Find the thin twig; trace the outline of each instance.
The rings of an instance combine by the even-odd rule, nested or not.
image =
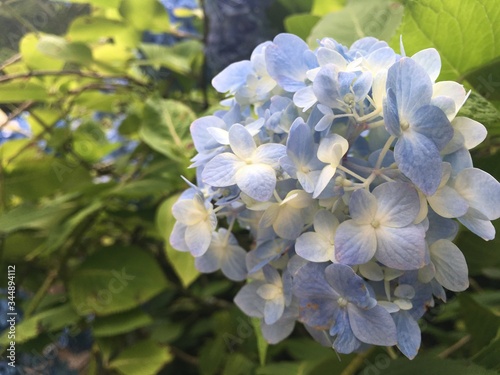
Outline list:
[[[4,70],[6,67],[17,62],[21,60],[22,57],[20,53],[18,53],[5,60],[0,66],[0,71]]]
[[[442,359],[446,358],[451,354],[459,349],[469,342],[471,340],[471,336],[470,334],[463,337],[454,344],[449,347],[438,354],[438,357]]]
[[[28,101],[23,103],[19,106],[14,109],[9,115],[7,119],[4,123],[0,124],[0,130],[16,117],[24,111],[28,109],[36,103],[33,101]]]
[[[195,357],[175,347],[171,346],[169,347],[170,351],[177,357],[183,361],[192,365],[197,366],[199,365],[199,359]]]
[[[359,353],[347,366],[341,373],[340,375],[354,375],[363,365],[365,361],[365,359],[371,355],[375,348],[376,347],[372,347],[366,351],[362,353]]]
[[[98,73],[89,71],[71,70],[62,70],[58,71],[46,70],[39,70],[33,71],[11,74],[0,76],[0,83],[6,82],[19,79],[25,79],[33,77],[52,76],[62,76],[75,75],[80,77],[96,79],[109,79],[126,80],[131,82],[139,86],[145,87],[149,87],[149,85],[134,78],[127,76],[108,76],[102,75]]]

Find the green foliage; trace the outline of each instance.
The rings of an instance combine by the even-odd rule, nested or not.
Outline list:
[[[27,112],[32,137],[0,143],[0,260],[17,265],[18,303],[25,315],[17,327],[17,353],[41,352],[67,329],[75,334],[89,329],[94,340],[92,349],[87,351],[89,374],[277,375],[370,374],[492,374],[499,371],[500,331],[500,294],[496,289],[500,274],[499,238],[488,243],[466,231],[461,232],[457,243],[468,260],[472,289],[458,297],[450,293],[447,307],[435,306],[421,323],[424,334],[421,352],[413,362],[379,349],[359,355],[339,355],[313,341],[301,326],[296,328],[291,338],[277,345],[267,345],[260,332],[258,320],[246,318],[231,301],[242,284],[228,281],[219,273],[201,276],[190,254],[174,250],[167,241],[175,223],[170,209],[187,185],[178,176],[194,179],[194,169],[188,169],[194,149],[189,132],[190,122],[216,108],[221,97],[205,87],[202,38],[183,38],[171,47],[141,42],[144,29],[179,36],[176,24],[169,23],[167,13],[157,0],[70,0],[71,6],[54,1],[26,1],[9,3],[21,18],[40,13],[41,3],[50,8],[53,19],[59,14],[72,14],[74,19],[51,23],[37,31],[31,28],[10,47],[9,26],[24,28],[7,8],[0,9],[5,37],[0,56],[19,51],[21,57],[3,63],[0,79],[0,104],[6,112]],[[457,79],[473,90],[461,114],[484,123],[490,133],[485,143],[473,151],[474,164],[499,178],[500,96],[499,92],[500,16],[496,0],[421,0],[415,1],[367,0],[278,0],[270,9],[270,16],[284,24],[273,26],[299,35],[316,47],[316,40],[328,36],[348,45],[363,36],[376,36],[398,47],[401,34],[408,55],[427,47],[436,47],[442,56],[443,68],[440,80]],[[7,341],[5,334],[0,334],[1,349]],[[182,9],[177,15],[190,15]]]
[[[379,39],[388,40],[393,36],[395,31],[400,24],[403,13],[403,7],[399,4],[391,0],[361,0],[357,1],[350,1],[345,7],[340,10],[329,13],[322,18],[313,28],[308,39],[309,46],[316,46],[317,40],[326,37],[332,37],[339,42],[348,46],[358,39],[367,36],[373,36]]]

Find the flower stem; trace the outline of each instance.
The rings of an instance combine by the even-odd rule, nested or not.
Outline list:
[[[380,168],[383,160],[390,148],[396,137],[395,137],[391,135],[386,142],[381,152],[380,153],[376,163],[375,168],[376,170]]]

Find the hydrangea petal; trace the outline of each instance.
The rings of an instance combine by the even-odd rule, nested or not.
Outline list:
[[[402,228],[379,227],[377,230],[377,248],[376,257],[378,261],[389,267],[401,270],[412,270],[420,268],[425,265],[426,260],[425,252],[426,248],[424,236],[424,231],[418,225],[412,225]]]
[[[376,198],[378,207],[376,217],[379,221],[381,225],[393,227],[403,227],[408,225],[414,221],[420,210],[420,202],[417,191],[409,184],[397,182],[389,182],[380,185],[374,189],[373,194]]]
[[[211,185],[211,186],[222,187],[230,186],[236,184],[236,174],[239,169],[246,165],[237,156],[231,153],[223,153],[216,156],[209,162],[207,164],[203,170],[202,174],[202,178],[205,183]]]
[[[410,58],[403,57],[388,69],[387,88],[393,90],[395,94],[398,107],[399,115],[401,119],[408,120],[408,116],[424,105],[429,104],[432,96],[432,82],[424,68],[415,61]]]
[[[500,183],[492,176],[486,172],[476,168],[468,168],[459,173],[454,182],[454,187],[462,197],[466,199],[471,207],[477,210],[486,216],[490,220],[494,220],[500,217]]]
[[[244,160],[251,158],[253,153],[256,149],[256,145],[252,135],[250,133],[245,127],[239,124],[234,124],[229,131],[229,141],[232,151],[240,158]]]
[[[245,279],[247,275],[246,262],[246,256],[247,252],[239,246],[229,246],[225,255],[222,260],[221,270],[225,276],[231,280],[236,281],[241,281]]]
[[[456,292],[461,292],[468,288],[469,284],[467,263],[460,249],[450,241],[443,239],[435,242],[430,248],[431,259],[435,267],[436,272],[435,275],[436,280],[444,287],[449,290]]]
[[[334,248],[326,238],[314,232],[308,232],[303,234],[298,238],[295,245],[295,250],[298,255],[307,260],[313,262],[323,262],[330,261],[334,259]]]
[[[441,59],[439,54],[437,50],[433,48],[429,48],[420,51],[414,54],[411,58],[413,60],[423,67],[433,82],[437,79],[440,73],[441,67]]]
[[[248,76],[253,73],[253,67],[251,62],[247,60],[243,61],[237,62],[231,64],[213,78],[212,82],[212,86],[219,92],[223,93],[228,92],[232,93],[245,84]]]
[[[421,336],[420,329],[418,324],[415,320],[407,311],[401,311],[393,315],[397,330],[397,345],[399,349],[407,358],[412,359],[417,355],[421,342]]]
[[[187,245],[192,255],[196,257],[203,255],[207,251],[211,241],[213,228],[207,221],[202,221],[194,225],[189,226],[186,228],[185,239]]]
[[[361,309],[352,304],[348,304],[347,308],[349,317],[350,325],[355,336],[362,342],[375,345],[390,346],[397,344],[397,332],[395,324],[391,316],[384,308],[377,306],[367,310]]]
[[[441,180],[442,172],[442,161],[438,150],[433,142],[424,136],[415,132],[411,132],[411,134],[406,134],[398,139],[395,148],[394,156],[401,171],[419,188],[427,195],[432,195],[436,192]]]
[[[236,295],[234,299],[235,304],[247,315],[251,317],[262,318],[264,315],[265,301],[257,295],[257,291],[264,283],[263,281],[257,280],[243,286],[240,290]]]
[[[438,107],[431,105],[424,105],[417,110],[410,118],[412,130],[424,135],[429,139],[433,141],[438,150],[442,150],[453,137],[453,129],[448,119],[443,111]]]
[[[377,239],[375,233],[375,229],[370,225],[360,225],[352,220],[347,220],[339,225],[335,237],[335,255],[338,262],[345,264],[349,264],[353,265],[367,263],[373,256],[377,248]]]
[[[349,212],[351,217],[359,224],[370,224],[374,219],[377,212],[378,205],[377,200],[375,196],[364,189],[360,189],[353,192],[349,201]]]
[[[456,218],[465,215],[468,210],[469,206],[468,202],[454,189],[446,185],[441,188],[432,196],[427,197],[428,202],[434,211],[441,216],[445,218]]]
[[[269,200],[273,193],[276,183],[276,177],[274,169],[268,165],[262,164],[253,164],[249,165],[246,165],[238,170],[235,176],[235,181],[239,188],[246,194],[255,200],[263,202]]]

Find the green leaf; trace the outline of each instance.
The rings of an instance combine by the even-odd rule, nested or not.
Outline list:
[[[122,0],[119,9],[120,14],[135,28],[142,31],[147,30],[157,33],[164,32],[168,32],[170,29],[170,22],[168,14],[163,5],[157,0],[143,0],[139,1],[135,0]]]
[[[488,130],[489,136],[496,135],[500,135],[500,111],[490,102],[474,91],[472,91],[464,106],[460,110],[458,115],[469,117],[483,124]]]
[[[194,258],[189,252],[180,252],[172,248],[169,242],[169,238],[175,223],[172,213],[172,206],[177,200],[179,196],[175,195],[164,201],[158,208],[156,216],[156,227],[158,232],[165,240],[165,251],[169,262],[172,266],[184,287],[186,288],[196,280],[200,274],[194,264]]]
[[[277,362],[257,369],[256,375],[305,375],[306,373],[305,371],[307,367],[307,363],[303,362]]]
[[[56,250],[64,244],[79,225],[90,216],[102,208],[102,202],[97,201],[90,204],[68,218],[64,222],[53,229],[50,233],[47,240],[47,247],[42,251],[45,255],[50,253]]]
[[[92,332],[94,337],[105,337],[118,335],[132,331],[136,329],[148,326],[153,323],[153,319],[140,308],[136,308],[122,313],[96,318],[92,325]]]
[[[331,12],[338,11],[342,9],[346,5],[346,0],[314,0],[312,9],[310,14],[317,16],[323,16]]]
[[[160,346],[152,341],[146,340],[135,344],[125,349],[109,364],[109,368],[118,370],[121,373],[125,375],[155,375],[166,364],[170,362],[173,358],[168,349]]]
[[[4,244],[3,255],[5,261],[20,261],[27,255],[42,246],[46,240],[45,235],[43,238],[39,233],[29,230],[24,231],[20,231],[13,233],[9,234],[5,240]]]
[[[259,361],[261,366],[264,366],[266,362],[266,356],[268,347],[268,343],[267,342],[263,336],[261,329],[261,320],[258,318],[252,318],[251,320],[253,325],[257,343],[257,347],[259,355]]]
[[[0,86],[0,103],[13,103],[26,101],[30,100],[39,101],[46,101],[52,97],[47,93],[47,89],[43,86],[37,83],[35,83],[33,79],[25,81],[15,81],[2,83]]]
[[[92,51],[87,45],[81,42],[69,42],[65,39],[61,37],[51,35],[41,36],[36,48],[45,55],[53,58],[84,65],[92,62]]]
[[[222,373],[222,375],[253,375],[254,373],[255,364],[248,359],[248,358],[243,355],[239,353],[236,353],[229,356],[227,360],[226,364]]]
[[[393,36],[402,19],[403,11],[403,6],[392,0],[359,0],[349,2],[342,10],[328,14],[319,21],[314,27],[307,41],[311,47],[317,47],[317,39],[321,39],[325,37],[329,37],[333,38],[339,42],[348,46],[358,39],[367,36],[372,36],[382,40],[390,40]]]
[[[24,36],[20,42],[20,52],[22,56],[24,62],[30,69],[35,70],[59,70],[63,68],[64,62],[47,56],[38,50],[36,46],[39,44],[40,37],[33,33],[29,33]]]
[[[369,373],[377,370],[385,375],[417,375],[428,374],[451,375],[494,375],[498,373],[485,369],[475,365],[459,361],[435,358],[428,355],[420,355],[411,361],[405,358],[401,358],[391,362],[388,357],[383,362],[381,359],[378,367],[377,362],[370,364],[365,368],[364,372]],[[385,366],[379,366],[384,362]]]
[[[148,328],[151,334],[151,339],[160,343],[168,343],[172,342],[181,336],[184,330],[183,326],[179,321],[174,322],[167,320],[155,320],[153,324]]]
[[[199,361],[200,361],[199,365],[200,375],[214,375],[222,373],[220,371],[227,356],[227,349],[223,340],[222,336],[218,336],[212,340],[208,340],[200,350]]]
[[[131,48],[136,47],[140,40],[141,36],[139,32],[123,21],[94,16],[85,16],[77,18],[73,21],[68,30],[67,37],[74,42],[96,42],[106,37],[112,37],[116,44]]]
[[[500,338],[498,338],[483,349],[472,358],[473,362],[479,365],[492,370],[500,370],[500,362],[498,358],[498,353],[500,353]]]
[[[194,41],[186,41],[177,43],[173,46],[162,46],[155,44],[141,44],[140,48],[144,53],[147,59],[143,60],[138,60],[133,63],[137,65],[150,65],[157,69],[163,67],[171,70],[177,73],[186,75],[192,71],[192,65],[196,58],[203,50],[201,43]]]
[[[7,233],[22,229],[49,229],[60,221],[70,212],[75,209],[75,204],[67,202],[61,204],[49,205],[39,208],[37,208],[31,205],[25,205],[17,207],[6,213],[0,216],[0,232]]]
[[[468,83],[486,99],[491,100],[500,100],[500,60],[498,59],[480,68],[465,75],[464,78]]]
[[[496,335],[498,330],[492,329],[492,326],[496,328],[500,327],[500,317],[495,315],[492,311],[488,310],[487,308],[480,304],[467,294],[462,294],[459,296],[461,315],[465,322],[467,330],[472,335],[472,342],[476,349],[479,349],[489,344]]]
[[[87,257],[83,262],[74,272],[69,282],[68,288],[72,303],[81,315],[92,313],[99,315],[107,315],[124,311],[136,307],[162,292],[168,285],[162,270],[154,258],[146,252],[136,247],[115,246],[101,249]]]
[[[64,304],[64,305],[43,311],[16,324],[16,343],[18,344],[23,343],[35,337],[44,332],[51,332],[61,330],[62,328],[76,324],[80,319],[70,304]],[[0,341],[0,345],[4,345],[10,341],[7,336],[7,332],[2,334]]]
[[[287,32],[294,34],[305,40],[310,34],[312,29],[320,19],[320,17],[315,15],[307,14],[295,14],[297,15],[292,15],[286,18],[284,21],[285,28]]]
[[[458,2],[454,0],[423,0],[419,1],[405,1],[405,13],[402,24],[392,43],[394,47],[399,45],[399,35],[403,36],[406,54],[410,56],[422,49],[433,47],[439,51],[442,61],[440,80],[454,80],[465,77],[466,75],[492,61],[500,56],[500,13],[497,0],[462,0]]]
[[[144,180],[138,180],[130,182],[125,185],[119,185],[114,189],[107,193],[109,195],[136,198],[144,197],[149,195],[153,196],[157,196],[167,194],[170,190],[170,188],[165,180],[146,179]]]
[[[117,8],[120,2],[120,0],[53,0],[51,1],[59,2],[68,3],[66,2],[77,3],[87,3],[98,7],[111,8]]]
[[[139,133],[144,142],[156,151],[168,157],[187,164],[192,154],[190,151],[186,152],[187,146],[191,142],[189,138],[189,127],[191,123],[196,117],[190,108],[179,102],[172,100],[163,100],[156,98],[147,100],[144,108],[143,121],[142,126]]]

